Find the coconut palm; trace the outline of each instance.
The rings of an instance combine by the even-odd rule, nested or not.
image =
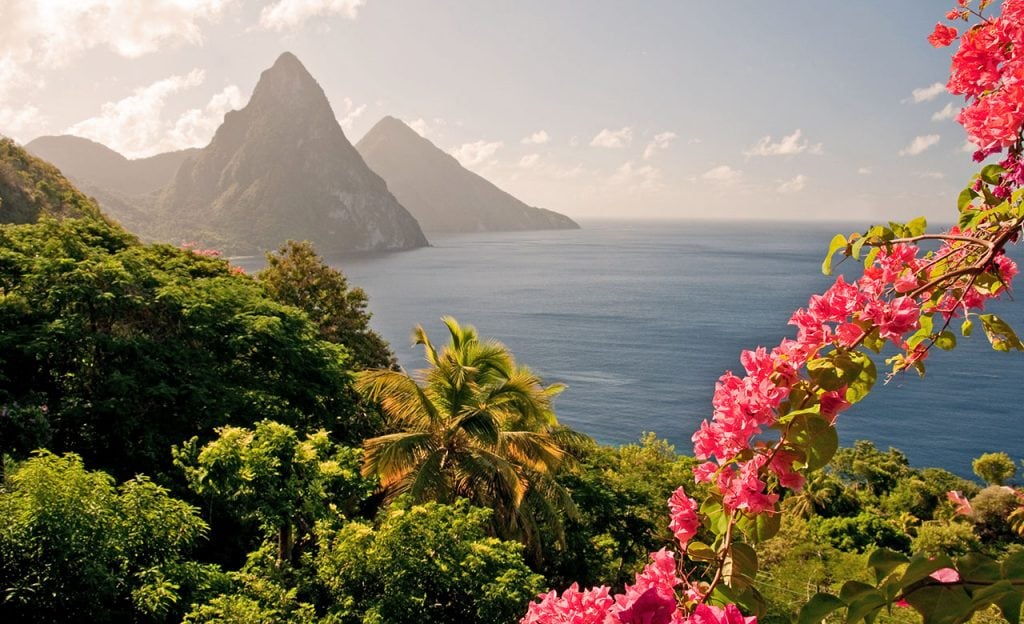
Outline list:
[[[424,346],[429,367],[412,377],[403,371],[371,370],[357,374],[356,389],[381,406],[389,433],[364,441],[363,473],[377,476],[388,499],[405,492],[417,501],[434,500],[448,502],[463,496],[475,504],[494,509],[494,531],[503,537],[520,539],[529,546],[538,547],[538,523],[544,523],[560,532],[559,510],[575,513],[570,496],[553,478],[571,460],[560,442],[560,430],[550,400],[564,388],[558,384],[543,386],[536,373],[516,363],[506,346],[494,340],[481,340],[472,326],[460,326],[455,319],[446,316],[443,320],[450,334],[450,343],[437,350],[421,326],[414,329],[414,342]]]

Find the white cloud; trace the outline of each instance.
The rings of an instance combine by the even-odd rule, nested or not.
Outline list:
[[[504,146],[502,141],[490,142],[480,140],[472,143],[466,143],[457,148],[451,149],[451,154],[465,167],[473,167],[488,161],[498,150]]]
[[[960,109],[951,103],[947,103],[944,108],[934,113],[931,117],[932,121],[940,121],[954,118],[958,113]]]
[[[355,106],[353,102],[350,98],[346,97],[342,99],[340,107],[340,115],[338,118],[338,123],[346,133],[351,132],[353,123],[364,113],[367,108],[366,104]]]
[[[618,130],[603,129],[594,137],[590,143],[591,146],[610,148],[621,148],[630,144],[633,137],[633,130],[629,127],[624,127]]]
[[[701,174],[700,179],[710,182],[721,184],[731,184],[738,180],[742,173],[742,171],[737,170],[728,165],[719,165]]]
[[[945,177],[944,173],[935,171],[927,171],[923,172],[919,172],[918,177],[925,179],[941,180]]]
[[[611,185],[620,187],[631,193],[658,190],[661,186],[661,174],[659,170],[650,165],[634,166],[632,162],[626,162],[606,181]]]
[[[541,145],[546,144],[550,141],[550,137],[545,130],[539,130],[522,139],[520,143],[527,144]]]
[[[447,122],[441,118],[433,118],[431,121],[423,118],[417,118],[407,123],[407,125],[423,137],[429,139],[432,137],[439,138],[443,135],[442,128],[447,127]]]
[[[822,143],[812,144],[805,140],[801,142],[802,131],[798,128],[790,135],[782,137],[778,142],[772,143],[772,136],[764,136],[752,147],[742,153],[747,156],[769,156],[792,155],[803,153],[819,154],[823,153]]]
[[[942,82],[937,82],[927,87],[917,88],[912,91],[911,100],[915,103],[920,103],[932,100],[942,93],[946,91],[946,87]]]
[[[969,141],[965,141],[960,147],[960,151],[966,153],[973,153],[979,150],[979,147]]]
[[[163,112],[167,99],[176,93],[194,88],[204,83],[205,73],[196,68],[186,76],[175,75],[138,89],[129,97],[103,104],[99,115],[79,122],[66,129],[66,133],[93,139],[131,158],[147,156],[166,151],[202,146],[208,142],[228,111],[242,106],[243,100],[240,90],[232,84],[213,96],[204,108],[188,110],[173,120],[164,120]]]
[[[260,12],[260,25],[266,29],[281,30],[298,27],[305,23],[308,19],[320,16],[326,16],[339,15],[348,19],[355,19],[360,8],[365,4],[366,0],[278,0],[272,4],[265,6]]]
[[[527,169],[532,169],[539,163],[540,159],[540,155],[536,153],[532,153],[522,157],[519,162],[519,167]]]
[[[24,136],[29,130],[40,126],[46,120],[37,108],[32,103],[16,108],[11,107],[5,108],[0,108],[0,135],[14,138],[18,140],[24,140]]]
[[[920,154],[936,144],[940,141],[940,135],[934,134],[929,135],[915,137],[909,145],[899,151],[899,155],[904,156],[915,156]]]
[[[647,145],[643,153],[643,159],[648,160],[654,156],[658,151],[667,149],[671,143],[678,136],[673,132],[663,132],[655,135],[653,138]]]
[[[700,144],[704,141],[702,139],[697,137],[693,137],[688,140],[687,143],[692,145],[693,144]]]
[[[805,188],[808,178],[802,174],[798,174],[793,178],[782,183],[775,189],[780,193],[790,194],[799,192]]]
[[[860,167],[857,171],[858,174],[863,175],[869,175],[872,173],[872,169],[869,167]]]
[[[198,44],[203,41],[200,23],[216,21],[235,0],[155,0],[144,2],[133,0],[53,0],[31,2],[27,1],[5,2],[3,19],[0,23],[0,40],[4,41],[2,58],[33,66],[62,67],[82,53],[93,48],[107,48],[124,57],[134,58],[157,51],[164,46],[184,43]]]

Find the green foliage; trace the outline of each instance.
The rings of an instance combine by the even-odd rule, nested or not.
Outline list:
[[[73,187],[56,167],[31,155],[8,138],[0,137],[0,223],[32,223],[43,217],[66,218],[79,218],[86,217],[99,220],[103,218],[96,203]]]
[[[813,518],[810,522],[811,529],[818,538],[841,550],[851,552],[862,552],[872,547],[881,546],[898,550],[908,550],[911,540],[892,523],[871,513],[862,512],[853,517]]]
[[[351,354],[351,364],[355,369],[386,368],[392,367],[397,363],[386,342],[369,327],[370,313],[366,312],[367,300],[365,292],[359,288],[349,288],[347,280],[342,272],[330,267],[318,256],[310,242],[288,241],[274,253],[267,253],[267,267],[255,277],[276,301],[299,308],[305,312],[318,328],[322,339],[345,346]]]
[[[141,476],[116,487],[108,474],[87,471],[76,455],[58,457],[43,451],[9,471],[0,490],[0,620],[24,622],[67,622],[174,621],[194,597],[219,581],[219,572],[184,559],[196,541],[204,535],[207,527],[192,507],[168,496],[168,492]]]
[[[858,439],[853,448],[845,448],[838,450],[831,462],[834,471],[840,476],[868,488],[876,495],[884,494],[893,488],[898,480],[909,473],[909,463],[905,455],[897,449],[891,448],[885,453],[878,451],[873,442]]]
[[[460,326],[452,317],[444,318],[451,340],[438,352],[420,327],[415,331],[416,343],[424,345],[429,368],[416,377],[392,370],[362,371],[357,377],[357,388],[368,400],[380,403],[389,434],[364,440],[364,474],[377,476],[388,498],[407,492],[414,500],[451,502],[463,496],[477,505],[495,510],[493,532],[507,538],[518,539],[531,546],[531,555],[540,558],[540,523],[559,534],[561,513],[574,513],[573,501],[554,477],[572,460],[563,447],[570,433],[560,427],[551,408],[551,398],[562,390],[562,385],[541,386],[541,379],[525,366],[518,365],[507,348],[495,340],[481,340],[472,326]]]
[[[531,572],[522,560],[522,545],[485,536],[491,512],[470,506],[464,499],[448,506],[435,502],[412,506],[407,499],[399,499],[387,510],[376,527],[357,522],[350,523],[335,532],[323,527],[320,549],[315,559],[317,582],[330,598],[328,621],[403,624],[447,623],[454,622],[506,623],[519,619],[527,604],[542,588],[540,576]]]
[[[1002,542],[1014,539],[1015,535],[1010,520],[1011,514],[1021,506],[1021,502],[1013,490],[1005,486],[990,486],[980,491],[970,502],[972,509],[971,518],[975,524],[975,529],[980,538],[986,542]]]
[[[1016,465],[1009,455],[1003,452],[982,454],[972,462],[972,468],[975,474],[989,485],[1001,486],[1014,477],[1016,470]]]
[[[297,588],[287,589],[275,580],[249,572],[231,573],[232,588],[202,604],[196,604],[183,620],[185,624],[314,624],[318,621],[313,605],[299,601]]]
[[[558,478],[568,490],[579,510],[578,516],[565,522],[565,548],[550,544],[545,550],[546,557],[542,569],[551,587],[564,587],[575,581],[586,587],[599,585],[620,586],[625,582],[632,582],[633,577],[649,560],[649,553],[674,544],[674,539],[665,520],[668,498],[680,484],[692,481],[693,458],[677,455],[674,448],[665,441],[649,433],[642,437],[638,443],[615,447],[597,445],[592,442],[579,449],[579,468]]]
[[[174,451],[175,462],[184,472],[191,489],[210,503],[219,505],[241,520],[255,520],[267,534],[278,537],[278,564],[293,561],[293,545],[302,545],[316,521],[329,513],[353,514],[358,504],[373,491],[374,483],[360,477],[360,450],[333,444],[324,430],[300,438],[293,428],[271,421],[261,421],[252,429],[225,427],[217,429],[218,437],[199,449],[197,437]]]
[[[297,309],[272,301],[254,280],[233,272],[226,261],[163,245],[139,245],[122,231],[95,220],[45,220],[37,225],[0,226],[0,407],[0,429],[13,435],[0,439],[0,451],[22,456],[37,446],[80,453],[92,465],[107,468],[116,475],[157,474],[170,468],[169,446],[196,435],[210,435],[215,425],[247,425],[269,417],[305,432],[325,428],[352,442],[366,430],[356,412],[343,349],[318,337],[316,328]],[[39,412],[45,413],[46,428],[41,427]]]
[[[913,552],[925,553],[930,556],[944,555],[953,556],[960,556],[980,549],[981,543],[969,524],[954,522],[930,521],[921,525],[911,545]]]

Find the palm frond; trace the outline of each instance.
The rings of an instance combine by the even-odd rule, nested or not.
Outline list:
[[[525,431],[505,431],[500,433],[500,448],[513,462],[541,473],[552,474],[556,473],[566,453],[550,436],[545,433]]]
[[[385,489],[391,488],[420,466],[424,458],[438,447],[437,441],[430,432],[402,432],[380,436],[366,440],[363,444],[363,461],[362,472],[364,476],[376,475]]]

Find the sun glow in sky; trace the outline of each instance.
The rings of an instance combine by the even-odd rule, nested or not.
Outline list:
[[[789,0],[785,3],[597,0],[490,2],[360,0],[21,0],[0,5],[0,132],[24,143],[40,135],[69,133],[91,138],[134,158],[208,143],[226,111],[244,106],[259,75],[283,50],[294,52],[323,87],[346,134],[354,144],[383,115],[397,116],[464,164],[530,204],[557,210],[577,218],[844,218],[859,221],[954,214],[956,195],[974,169],[961,128],[953,121],[961,102],[945,92],[950,49],[934,50],[925,39],[948,6],[932,2]]]

